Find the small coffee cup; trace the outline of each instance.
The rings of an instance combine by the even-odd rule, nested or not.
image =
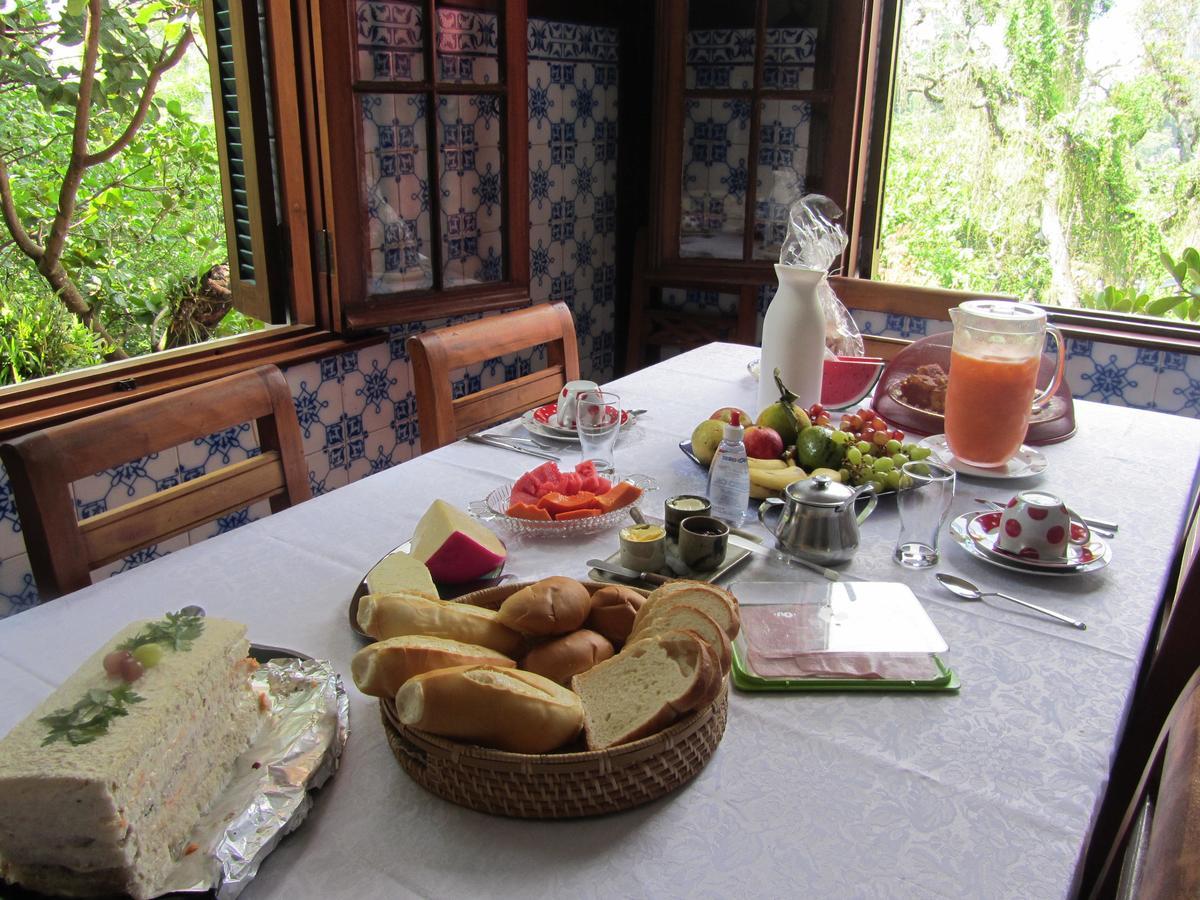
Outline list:
[[[654,524],[646,523],[623,528],[619,534],[620,548],[618,557],[621,565],[639,572],[658,572],[666,568],[666,533],[663,527]]]
[[[664,506],[664,523],[667,535],[674,540],[678,540],[680,523],[686,518],[699,515],[709,515],[711,511],[711,502],[706,498],[699,495],[679,495],[666,500]]]
[[[1069,509],[1059,497],[1042,491],[1022,491],[1012,498],[1001,516],[996,544],[998,550],[1019,557],[1037,560],[1062,560],[1067,558],[1069,545],[1085,545],[1091,538],[1090,530],[1080,517]]]
[[[556,424],[560,427],[570,429],[576,428],[577,420],[578,395],[583,392],[599,390],[599,386],[596,382],[582,380],[568,381],[559,393],[556,412]]]
[[[729,527],[723,522],[711,516],[699,516],[693,515],[682,520],[679,527],[678,551],[680,559],[689,568],[698,572],[712,571],[719,567],[726,557],[729,537]]]

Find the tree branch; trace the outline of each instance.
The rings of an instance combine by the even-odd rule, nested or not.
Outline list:
[[[40,260],[44,255],[44,249],[33,241],[26,232],[20,220],[16,210],[6,163],[0,158],[0,206],[3,212],[5,223],[14,241],[24,254],[36,261]]]
[[[150,71],[134,115],[125,130],[113,143],[103,150],[87,155],[84,159],[84,167],[91,167],[107,161],[127,147],[144,122],[159,81],[164,73],[180,62],[193,40],[192,30],[188,27],[169,55],[162,56]]]

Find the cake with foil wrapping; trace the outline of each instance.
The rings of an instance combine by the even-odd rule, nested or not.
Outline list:
[[[46,894],[73,896],[125,895],[148,899],[190,847],[187,841],[195,823],[232,778],[234,763],[259,730],[265,704],[252,687],[249,676],[258,665],[249,657],[244,624],[178,613],[159,620],[133,623],[115,636],[0,742],[0,877]]]

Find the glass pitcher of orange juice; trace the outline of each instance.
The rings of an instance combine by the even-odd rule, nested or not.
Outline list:
[[[985,468],[1004,466],[1021,448],[1033,407],[1050,397],[1059,388],[1065,365],[1064,341],[1058,329],[1048,324],[1045,311],[1032,305],[1007,301],[982,299],[967,301],[949,311],[954,327],[950,368],[945,407],[945,437],[952,454],[964,463]],[[1035,396],[1041,357],[1047,331],[1055,337],[1057,360],[1051,384]]]

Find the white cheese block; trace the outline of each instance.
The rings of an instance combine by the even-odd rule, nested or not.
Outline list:
[[[480,578],[503,564],[507,555],[504,545],[496,535],[477,520],[442,500],[435,500],[417,524],[412,540],[412,556],[423,562],[436,582],[449,584],[465,582]]]
[[[372,594],[401,593],[407,591],[412,591],[426,595],[432,599],[438,598],[438,591],[428,568],[424,563],[407,553],[393,552],[383,559],[369,572],[366,578],[368,589]]]

